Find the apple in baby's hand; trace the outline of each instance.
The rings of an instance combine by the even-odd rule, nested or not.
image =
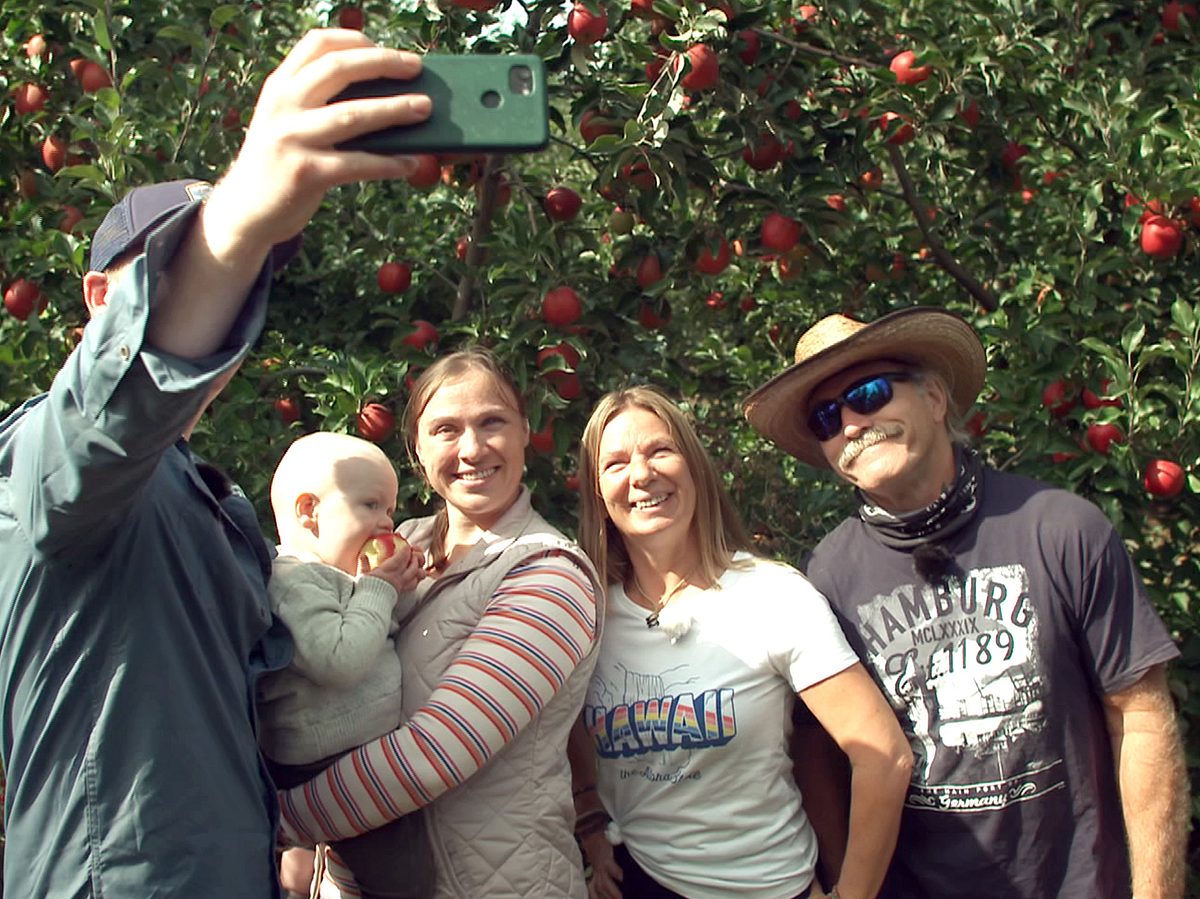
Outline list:
[[[403,539],[391,531],[376,535],[365,543],[361,552],[366,559],[371,569],[375,569],[379,564],[395,554],[398,541],[402,543]]]

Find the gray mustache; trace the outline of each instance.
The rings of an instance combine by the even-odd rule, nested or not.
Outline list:
[[[839,467],[844,468],[850,465],[864,450],[889,438],[899,436],[902,432],[902,425],[890,423],[872,427],[852,441],[847,443],[839,456],[838,463]]]

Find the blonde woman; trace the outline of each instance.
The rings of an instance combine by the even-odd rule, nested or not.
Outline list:
[[[788,749],[791,711],[797,694],[850,758],[853,782],[848,845],[840,880],[828,895],[857,899],[876,895],[893,849],[912,756],[891,711],[847,644],[824,598],[795,569],[755,556],[738,516],[691,424],[672,401],[652,387],[635,387],[605,395],[593,412],[583,435],[579,467],[582,495],[580,542],[607,583],[608,607],[600,654],[572,746],[578,834],[593,871],[589,892],[600,899],[683,896],[691,899],[823,897],[815,876],[817,845],[791,771]]]

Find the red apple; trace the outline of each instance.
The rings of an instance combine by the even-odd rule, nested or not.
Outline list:
[[[771,169],[781,161],[786,153],[783,145],[772,132],[764,132],[752,146],[745,147],[742,152],[742,158],[749,166],[757,171],[765,171]]]
[[[1182,229],[1179,222],[1161,215],[1151,215],[1141,224],[1140,245],[1143,252],[1156,259],[1166,259],[1175,256],[1181,247],[1183,238]]]
[[[4,305],[8,312],[19,320],[25,320],[36,311],[40,311],[43,306],[43,298],[39,287],[34,282],[21,278],[11,283],[4,294]]]
[[[339,27],[346,29],[362,31],[364,27],[365,21],[364,12],[360,6],[352,5],[342,6],[339,11],[338,16],[338,23]]]
[[[401,343],[411,347],[418,351],[424,351],[431,345],[436,345],[439,339],[439,334],[435,326],[425,320],[413,320],[414,330],[402,339]]]
[[[728,266],[730,258],[730,251],[728,243],[724,237],[720,237],[715,254],[712,247],[707,240],[702,246],[695,262],[695,269],[701,273],[712,275],[718,274]]]
[[[738,54],[739,57],[746,66],[752,66],[757,59],[761,48],[761,39],[755,29],[745,29],[737,33],[737,37],[743,45]]]
[[[555,327],[565,327],[578,321],[582,314],[582,305],[578,295],[571,287],[563,285],[552,289],[545,294],[542,304],[542,318],[548,324]]]
[[[539,369],[543,368],[549,359],[557,356],[561,358],[566,368],[574,370],[580,360],[580,355],[574,347],[564,342],[542,348],[537,352],[536,363]]]
[[[1010,170],[1015,168],[1019,160],[1027,155],[1030,151],[1029,146],[1012,141],[1007,141],[1001,152],[1000,159],[1001,165]]]
[[[981,111],[976,98],[970,98],[965,104],[959,107],[957,114],[968,128],[973,129],[977,127],[981,118]]]
[[[18,175],[17,183],[18,191],[22,198],[28,200],[35,199],[39,193],[38,183],[36,173],[30,169],[24,169]]]
[[[394,261],[389,261],[381,265],[377,272],[377,282],[379,287],[383,292],[392,294],[401,293],[407,290],[411,284],[411,268],[406,264]]]
[[[655,187],[657,181],[647,159],[640,158],[623,166],[619,176],[621,181],[630,184],[642,190],[649,190]]]
[[[432,154],[419,154],[414,157],[417,165],[406,179],[409,185],[422,189],[434,186],[441,178],[441,168],[438,158]]]
[[[41,156],[47,168],[52,172],[56,172],[62,168],[66,160],[67,150],[67,141],[55,135],[48,135],[41,145]]]
[[[1184,472],[1180,465],[1172,461],[1163,459],[1156,459],[1147,464],[1144,471],[1143,483],[1146,490],[1156,496],[1167,498],[1176,496],[1183,491],[1185,484]]]
[[[606,11],[603,6],[597,5],[597,11],[592,11],[584,3],[576,2],[568,14],[567,25],[569,34],[577,44],[588,45],[600,41],[606,33],[608,24]]]
[[[240,127],[242,122],[241,111],[236,107],[230,107],[223,116],[221,120],[222,127],[228,130],[234,130]]]
[[[756,308],[757,302],[753,296],[747,296],[740,299],[739,306],[742,312],[747,313]]]
[[[845,212],[847,208],[845,197],[840,194],[832,194],[825,197],[825,202],[828,207],[838,212]]]
[[[1095,409],[1109,406],[1119,408],[1123,407],[1123,401],[1119,398],[1108,397],[1107,393],[1111,385],[1111,379],[1105,378],[1100,385],[1100,390],[1103,395],[1099,395],[1090,389],[1086,388],[1081,393],[1083,404],[1087,409]]]
[[[650,19],[654,17],[653,4],[653,0],[630,0],[630,15],[636,18]]]
[[[819,16],[820,9],[814,5],[800,5],[797,9],[797,14],[795,27],[797,31],[801,31],[807,28],[808,23],[814,22]]]
[[[907,143],[915,136],[915,130],[912,124],[903,116],[897,113],[889,111],[883,113],[877,120],[877,126],[884,135],[887,143],[898,146]]]
[[[556,221],[568,221],[574,219],[580,210],[582,202],[581,197],[569,187],[561,186],[550,189],[544,200],[544,207],[549,218]]]
[[[877,167],[874,167],[863,172],[859,177],[859,184],[865,190],[876,190],[882,185],[883,177],[882,170]]]
[[[395,423],[394,415],[388,407],[376,402],[372,402],[364,404],[356,417],[356,428],[362,437],[373,442],[380,442],[384,440],[392,433]]]
[[[591,144],[601,136],[610,134],[618,135],[623,133],[623,126],[615,119],[607,118],[605,113],[595,109],[589,109],[582,114],[579,124],[580,133],[586,143]]]
[[[1114,424],[1105,422],[1106,423],[1094,423],[1089,425],[1086,431],[1086,439],[1089,446],[1095,451],[1102,454],[1108,454],[1111,443],[1124,443],[1125,437],[1121,430]]]
[[[661,261],[657,253],[647,253],[639,263],[636,270],[636,280],[640,287],[644,290],[661,280],[663,276]]]
[[[59,230],[65,233],[72,233],[83,219],[83,212],[73,205],[68,205],[63,207],[63,213],[58,226]]]
[[[892,59],[889,67],[896,77],[897,81],[900,85],[915,85],[928,79],[931,73],[931,66],[927,65],[921,66],[913,66],[916,59],[915,53],[909,49],[896,54]]]
[[[47,44],[43,35],[39,33],[29,38],[23,46],[27,58],[32,59],[40,57],[46,52]]]
[[[395,555],[398,544],[406,541],[401,537],[393,532],[381,532],[366,541],[361,551],[371,569],[376,568],[379,564]]]
[[[1196,5],[1174,0],[1163,5],[1161,16],[1162,27],[1168,31],[1173,32],[1180,30],[1181,15],[1186,15],[1188,19],[1196,20],[1198,13]]]
[[[69,61],[68,65],[71,70],[73,75],[78,82],[82,79],[82,75],[89,60],[82,58],[74,58]]]
[[[286,424],[290,424],[299,420],[301,416],[301,410],[299,402],[294,397],[280,397],[274,401],[274,408],[282,421]]]
[[[16,112],[21,115],[27,115],[41,110],[45,105],[49,97],[48,91],[40,85],[32,83],[26,83],[17,87],[14,93],[14,107]]]
[[[554,419],[552,415],[545,420],[541,429],[530,432],[530,445],[534,451],[543,454],[553,453],[556,447],[554,431]]]
[[[760,234],[763,245],[769,249],[781,253],[786,252],[794,247],[800,238],[801,230],[800,225],[794,220],[780,213],[774,212],[766,217],[762,224]]]
[[[93,93],[101,89],[113,86],[109,72],[95,62],[88,61],[83,67],[79,77],[80,84],[85,93]]]
[[[578,374],[573,371],[557,370],[552,370],[545,373],[544,376],[561,398],[569,401],[578,398],[582,392],[582,384]]]
[[[635,225],[636,220],[633,214],[618,206],[610,215],[608,221],[608,230],[614,234],[622,235],[631,233]]]
[[[1066,415],[1076,404],[1076,398],[1069,395],[1069,388],[1064,380],[1058,379],[1047,385],[1042,393],[1042,405],[1049,410],[1054,417],[1060,418]]]
[[[664,301],[661,314],[652,303],[643,303],[640,308],[638,317],[639,325],[648,330],[654,330],[664,328],[670,322],[670,310]]]
[[[708,308],[717,311],[723,310],[727,304],[724,298],[723,292],[719,291],[712,291],[706,298],[705,303]]]
[[[683,76],[682,84],[685,89],[691,91],[701,91],[711,88],[717,83],[719,76],[719,61],[716,52],[706,44],[698,43],[690,46],[686,52],[690,65],[690,70]],[[682,57],[677,55],[672,61],[673,71],[678,71],[682,64]]]

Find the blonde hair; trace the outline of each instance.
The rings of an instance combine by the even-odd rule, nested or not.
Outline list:
[[[676,404],[657,388],[650,386],[635,386],[608,393],[598,401],[585,428],[581,442],[578,467],[581,501],[579,543],[608,584],[624,582],[630,574],[630,560],[622,536],[609,518],[600,492],[598,462],[601,439],[606,426],[622,412],[631,408],[644,409],[663,421],[687,465],[696,488],[696,503],[692,530],[698,543],[700,562],[699,576],[705,584],[713,585],[728,568],[741,566],[732,559],[737,551],[752,551],[752,543],[737,511],[721,484],[715,468],[689,419]]]
[[[411,465],[420,473],[424,471],[416,451],[416,442],[420,417],[435,393],[448,382],[456,380],[472,372],[482,373],[490,378],[501,392],[511,398],[513,407],[523,419],[527,416],[524,400],[513,379],[490,350],[482,347],[469,347],[441,357],[421,373],[414,382],[402,418],[402,428],[407,455]],[[429,566],[440,570],[446,563],[445,539],[448,532],[448,514],[444,502],[434,517]]]

